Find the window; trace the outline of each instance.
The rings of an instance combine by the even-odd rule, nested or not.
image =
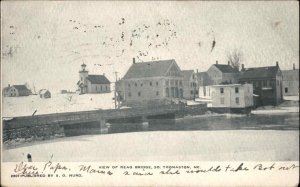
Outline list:
[[[169,84],[169,81],[167,79],[165,82],[166,86],[170,85]]]
[[[169,97],[169,88],[166,88],[165,93],[166,91],[166,97]]]
[[[81,78],[81,82],[83,80],[82,76]]]
[[[158,86],[158,82],[156,82],[156,86]]]
[[[263,81],[263,87],[267,87],[267,81]]]
[[[239,105],[239,97],[236,97],[235,100],[237,105]]]
[[[152,86],[152,82],[150,82],[150,86]]]
[[[143,85],[141,82],[140,86],[142,87]]]
[[[261,89],[262,85],[262,81],[258,81],[258,87],[260,87]]]
[[[191,90],[190,93],[193,94],[193,90]]]
[[[141,92],[138,92],[138,96],[141,96]]]
[[[159,91],[157,91],[156,93],[157,97],[159,95]]]
[[[96,91],[98,91],[98,87],[96,85]]]
[[[288,88],[286,87],[285,89],[285,93],[288,93]]]
[[[181,87],[182,85],[182,81],[180,79],[179,84]]]
[[[223,94],[224,92],[224,88],[220,88],[220,93]]]
[[[225,102],[224,97],[220,98],[221,105],[222,104],[226,103]]]
[[[128,87],[130,87],[130,84],[128,84]]]
[[[235,93],[239,93],[239,88],[237,87],[235,87]]]
[[[131,97],[131,92],[130,93],[129,91],[128,96]]]
[[[106,90],[107,92],[108,88],[106,85]]]
[[[137,87],[137,83],[135,83],[135,87]]]
[[[195,92],[197,95],[199,93],[197,89]]]
[[[176,86],[178,86],[178,80],[176,80],[175,83]]]

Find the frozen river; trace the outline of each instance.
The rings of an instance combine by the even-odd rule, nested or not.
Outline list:
[[[299,130],[299,113],[286,113],[284,114],[275,114],[271,115],[261,114],[253,114],[249,116],[243,115],[227,115],[207,116],[187,117],[183,119],[178,119],[174,121],[170,120],[158,121],[155,125],[127,124],[121,124],[111,125],[107,133],[135,132],[138,131],[195,131],[199,130],[201,131],[218,130]]]
[[[299,120],[298,113],[294,114],[276,115],[229,116],[209,116],[188,117],[184,119],[179,119],[175,121],[165,121],[157,122],[156,125],[127,124],[111,125],[108,130],[108,134],[100,135],[86,135],[61,138],[32,143],[28,145],[3,151],[3,161],[26,161],[27,152],[31,154],[34,161],[47,161],[53,153],[53,160],[58,161],[243,161],[299,161]]]

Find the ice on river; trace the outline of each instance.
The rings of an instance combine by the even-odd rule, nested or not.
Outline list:
[[[31,153],[33,161],[46,161],[53,155],[53,161],[151,161],[291,161],[299,161],[299,131],[251,130],[226,130],[224,131],[165,131],[125,133],[101,135],[94,135],[70,137],[48,141],[40,142],[30,146],[16,148],[3,151],[3,161],[26,161],[26,157],[27,153]]]

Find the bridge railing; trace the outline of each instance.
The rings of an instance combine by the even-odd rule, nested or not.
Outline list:
[[[60,113],[48,114],[32,116],[16,117],[10,120],[4,122],[4,128],[19,128],[27,126],[38,125],[42,125],[58,123],[59,124],[77,122],[83,122],[96,121],[102,119],[114,119],[128,117],[132,117],[146,115],[155,115],[178,111],[182,110],[182,105],[174,104],[170,105],[162,105],[154,107],[142,107],[134,108],[116,109],[100,110],[86,111],[74,112]]]

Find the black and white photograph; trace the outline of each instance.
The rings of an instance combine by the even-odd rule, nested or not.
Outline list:
[[[6,167],[7,175],[4,186],[20,186],[14,180],[34,180],[32,175],[45,175],[45,168],[61,172],[67,170],[83,180],[87,173],[96,173],[114,177],[113,172],[92,165],[86,166],[80,163],[115,163],[120,165],[128,163],[203,162],[208,165],[213,162],[225,163],[236,162],[238,167],[233,171],[242,173],[250,170],[255,173],[264,170],[289,170],[294,177],[286,185],[297,184],[299,177],[299,2],[292,1],[115,1],[1,1],[1,165],[12,164],[12,168]],[[176,170],[177,166],[164,167],[155,174],[155,168],[134,171],[129,167],[118,167],[123,175],[147,175],[158,178],[168,175],[180,177],[182,173],[203,172],[187,166],[186,170]],[[152,183],[153,179],[135,183],[134,178],[127,184],[164,186],[164,183]],[[214,168],[213,166],[205,172],[229,171],[228,163]],[[181,186],[199,186],[208,184],[198,181],[192,184],[180,182]],[[68,162],[79,165],[76,170],[62,165]],[[35,169],[34,163],[45,165],[44,170]],[[288,180],[276,176],[272,176],[282,184]],[[86,185],[111,186],[103,183],[90,183]],[[179,184],[169,182],[167,186],[175,186]],[[247,166],[247,162],[255,163],[253,167]],[[61,185],[67,185],[57,176]],[[261,162],[272,163],[265,167]],[[257,185],[252,178],[252,186]],[[282,166],[277,163],[287,163]]]

